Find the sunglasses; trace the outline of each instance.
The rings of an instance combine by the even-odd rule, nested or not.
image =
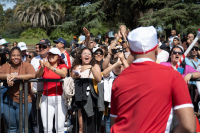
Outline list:
[[[93,54],[97,55],[99,54],[102,55],[104,54],[101,52],[96,52]]]
[[[32,56],[30,55],[27,56],[31,59]]]
[[[177,55],[176,54],[178,53],[180,55],[184,54],[182,52],[174,51],[173,50],[173,54]]]
[[[195,51],[193,50],[198,51],[198,48],[196,47],[194,48],[192,48],[191,51]]]
[[[46,47],[48,46],[39,46],[39,49],[43,48],[44,49],[48,48]]]

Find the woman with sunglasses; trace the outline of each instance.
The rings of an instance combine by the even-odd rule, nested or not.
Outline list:
[[[184,78],[187,84],[188,82],[189,84],[190,79],[192,78],[196,79],[194,78],[200,78],[200,73],[190,66],[185,64],[185,61],[183,61],[178,69],[178,70],[182,75]],[[169,62],[164,62],[160,63],[160,64],[171,67],[174,67],[181,58],[183,56],[184,52],[182,47],[180,46],[176,46],[174,47],[173,47],[170,53],[170,55]]]
[[[98,47],[94,47],[93,50],[94,55],[95,57],[96,63],[100,66],[101,70],[101,73],[103,71],[102,67],[103,59],[103,53],[104,55],[102,48]]]
[[[62,96],[63,89],[62,88],[62,83],[60,82],[47,82],[49,83],[44,82],[43,85],[44,83],[43,93],[41,101],[41,113],[44,130],[45,133],[47,132],[52,133],[53,125],[53,121],[54,115],[55,113],[55,125],[56,129],[58,124],[58,133],[63,133],[64,129],[65,117],[67,113],[67,108],[64,103],[66,102]],[[65,63],[61,57],[61,53],[59,49],[57,48],[51,48],[48,54],[48,61],[42,60],[44,61],[40,61],[40,65],[39,69],[36,73],[36,77],[40,78],[42,76],[44,80],[45,79],[61,79],[66,77],[67,75],[67,67]]]
[[[19,102],[19,87],[20,83],[16,82],[14,83],[13,79],[28,80],[34,78],[35,78],[35,71],[33,67],[30,63],[26,62],[22,62],[22,53],[19,47],[13,47],[10,52],[10,56],[9,54],[10,59],[9,63],[6,63],[1,67],[0,72],[0,79],[3,80],[7,80],[7,82],[5,84],[9,87],[7,91],[4,99],[4,103],[3,107],[4,111],[4,116],[6,121],[7,127],[7,132],[17,133],[19,128],[19,107],[20,109]],[[31,110],[32,104],[32,96],[30,84],[29,82],[28,87],[28,117],[29,115]],[[24,118],[24,110],[23,112],[23,120]],[[23,111],[24,109],[24,103],[23,105]],[[24,124],[23,122],[23,126],[24,128]]]
[[[96,82],[100,82],[102,78],[101,73],[101,71],[99,65],[96,63],[94,55],[91,49],[84,47],[86,48],[81,49],[76,56],[74,61],[72,65],[72,76],[74,79],[85,78],[91,78],[95,80]],[[83,118],[82,114],[84,111],[84,109],[82,105],[80,104],[75,104],[76,108],[78,108],[78,115],[79,129],[79,133],[84,133],[84,128],[82,127],[85,127],[83,122]],[[89,124],[86,126],[90,125],[94,125],[94,116],[93,116],[91,117],[90,118],[90,123],[86,123]],[[90,131],[92,130],[89,131],[88,132],[88,133],[91,132],[91,133],[95,132],[95,129],[95,127],[93,126],[90,129],[94,129],[94,130]],[[99,128],[97,128],[97,129],[99,133]],[[89,126],[88,128],[87,126],[88,131],[89,130]],[[75,72],[76,70],[78,72]],[[85,115],[87,116],[86,113]],[[73,71],[74,69],[75,71]],[[77,103],[76,101],[75,103]]]

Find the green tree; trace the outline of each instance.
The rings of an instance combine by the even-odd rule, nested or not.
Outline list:
[[[57,8],[61,7],[55,3],[53,4],[47,1],[35,0],[29,0],[25,1],[22,2],[18,3],[17,2],[17,6],[15,10],[15,14],[19,19],[21,21],[28,22],[34,27],[50,28],[51,25],[54,25],[59,23],[61,19],[61,13],[59,9]]]
[[[164,8],[158,9],[154,9],[154,11],[150,13],[145,13],[144,16],[139,19],[140,23],[144,25],[145,26],[152,25],[157,26],[159,25],[167,29],[175,29],[179,31],[180,32],[183,28],[183,32],[186,33],[193,32],[194,34],[198,30],[200,23],[200,13],[199,15],[200,9],[200,4],[198,1],[194,0],[173,0],[169,1],[166,0],[162,1],[163,7]]]
[[[0,32],[3,32],[1,30],[3,30],[3,28],[4,24],[3,26],[4,20],[4,14],[3,5],[0,4],[0,29],[1,29]]]

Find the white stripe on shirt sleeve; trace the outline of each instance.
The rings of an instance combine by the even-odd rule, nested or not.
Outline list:
[[[111,114],[110,113],[110,117],[118,118],[117,117],[119,116]]]
[[[175,110],[183,108],[190,107],[194,108],[193,104],[184,104],[176,106],[175,105],[174,110]]]

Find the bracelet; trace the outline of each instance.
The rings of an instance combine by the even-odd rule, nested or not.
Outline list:
[[[194,74],[190,73],[191,74],[191,78],[194,76],[192,75]]]

